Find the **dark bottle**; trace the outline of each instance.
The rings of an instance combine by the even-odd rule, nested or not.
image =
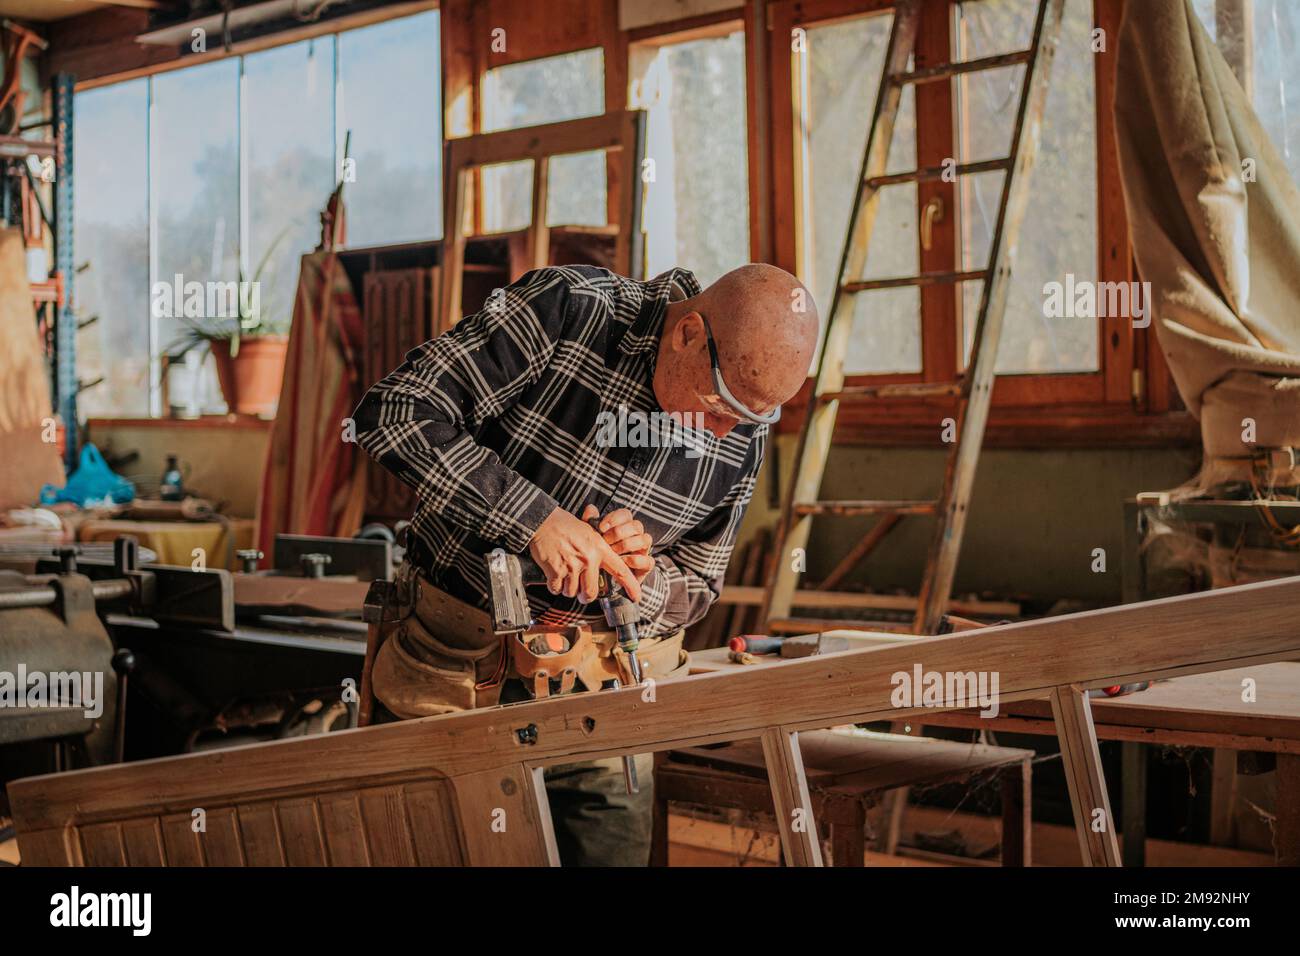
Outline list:
[[[160,482],[160,496],[163,501],[179,501],[185,498],[181,474],[176,455],[168,455],[166,468]]]

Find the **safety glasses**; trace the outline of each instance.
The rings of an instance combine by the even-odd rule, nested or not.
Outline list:
[[[750,410],[730,392],[722,378],[718,353],[708,320],[701,315],[710,355],[712,377],[715,393],[711,395],[703,394],[699,396],[710,409],[717,414],[733,417],[760,424],[774,424],[781,418],[781,405],[776,406],[770,411],[760,415]]]

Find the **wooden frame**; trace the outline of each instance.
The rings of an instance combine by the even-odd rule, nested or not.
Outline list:
[[[639,276],[640,248],[640,158],[644,150],[644,111],[628,110],[588,118],[482,134],[447,141],[445,151],[445,199],[441,302],[435,336],[455,324],[460,318],[466,236],[465,213],[471,175],[484,166],[529,160],[534,162],[532,206],[528,257],[532,268],[544,267],[549,261],[549,238],[545,218],[549,159],[559,155],[600,150],[618,151],[622,182],[630,185],[622,189],[617,220],[620,227],[615,246],[615,271],[627,276]]]
[[[577,695],[227,750],[19,780],[8,786],[23,862],[30,865],[239,862],[549,864],[557,859],[539,769],[552,764],[759,737],[764,739],[777,807],[798,808],[803,798],[795,736],[799,731],[873,720],[898,720],[969,707],[950,701],[938,707],[893,706],[899,672],[997,672],[1000,703],[1055,696],[1062,718],[1057,730],[1070,754],[1069,784],[1076,807],[1096,807],[1103,791],[1095,736],[1089,733],[1087,689],[1300,657],[1299,577],[788,662],[738,672],[697,675],[655,686]],[[790,861],[816,864],[816,851],[794,830],[784,836]],[[1091,863],[1114,863],[1108,841],[1080,835]],[[201,809],[207,829],[193,832]]]

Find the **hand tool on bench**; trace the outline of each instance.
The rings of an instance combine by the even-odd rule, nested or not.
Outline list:
[[[806,635],[790,636],[742,635],[732,638],[727,645],[733,654],[749,654],[753,655],[776,654],[787,659],[801,658],[819,654],[848,650],[850,646],[848,640],[841,637],[829,636],[823,633],[815,633]]]

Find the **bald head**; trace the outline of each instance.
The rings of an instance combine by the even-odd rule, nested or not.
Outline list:
[[[715,413],[718,404],[699,399],[713,393],[711,363],[704,331],[705,320],[715,340],[723,382],[732,395],[754,413],[763,413],[793,398],[806,379],[818,338],[819,319],[811,293],[793,275],[768,264],[750,264],[730,271],[695,297],[671,304],[666,313],[655,376],[655,391],[662,407],[669,412],[704,412],[711,431],[721,436],[742,419]]]

